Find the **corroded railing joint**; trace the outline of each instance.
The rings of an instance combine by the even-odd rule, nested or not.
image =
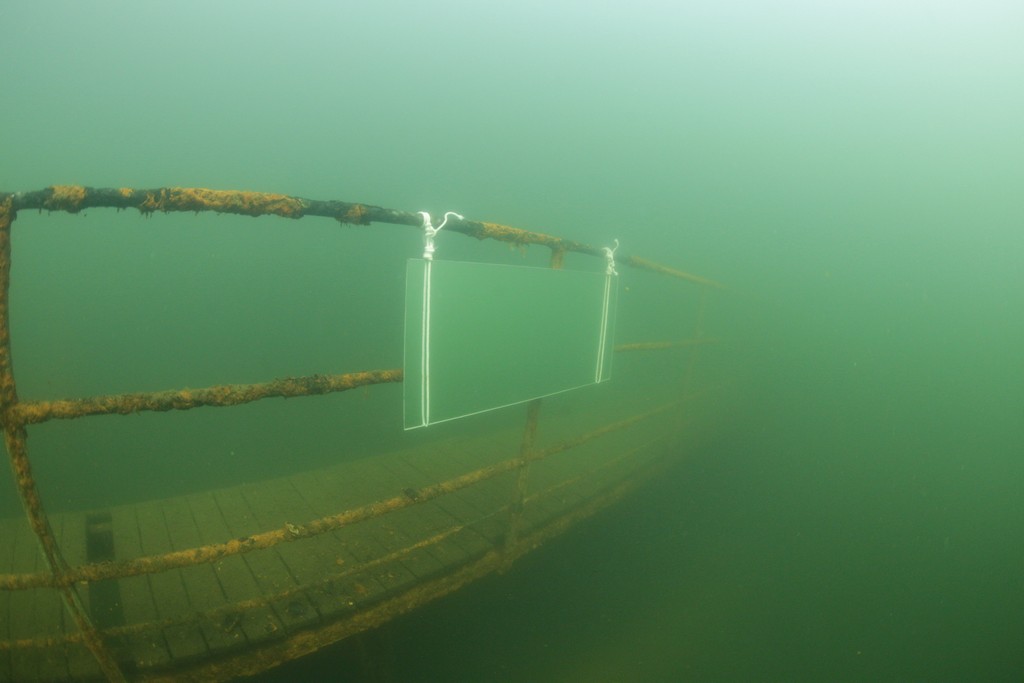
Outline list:
[[[146,189],[126,188],[96,188],[74,185],[56,185],[39,190],[14,193],[0,193],[0,203],[6,202],[10,212],[29,209],[75,213],[90,208],[136,209],[147,216],[157,212],[211,212],[253,216],[273,215],[294,219],[310,216],[333,218],[343,224],[358,225],[384,223],[421,228],[421,218],[417,213],[395,210],[368,204],[329,200],[315,200],[274,193],[177,187]],[[517,246],[537,245],[551,248],[553,264],[561,264],[567,251],[602,258],[606,257],[602,249],[577,241],[491,222],[467,220],[453,220],[446,229],[482,240],[491,239]],[[720,283],[638,257],[619,255],[616,260],[631,266],[712,288],[725,289]]]

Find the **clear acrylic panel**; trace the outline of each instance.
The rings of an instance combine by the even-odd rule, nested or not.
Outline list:
[[[464,262],[410,260],[407,265],[404,380],[405,428],[410,429],[462,417],[597,383],[610,378],[617,277],[601,273]]]

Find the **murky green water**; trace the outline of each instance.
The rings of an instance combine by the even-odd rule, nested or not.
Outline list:
[[[727,283],[735,290],[712,300],[706,329],[728,341],[705,360],[740,380],[723,427],[669,477],[543,549],[506,576],[491,578],[376,633],[263,678],[323,680],[349,670],[353,680],[579,681],[854,681],[1019,680],[1022,675],[1024,532],[1024,280],[1020,158],[1024,152],[1023,11],[1015,3],[809,2],[582,3],[390,2],[359,7],[333,3],[33,3],[17,0],[0,8],[4,103],[0,110],[0,190],[20,192],[66,182],[101,187],[199,186],[259,190],[467,215],[623,249]],[[329,221],[89,213],[85,216],[23,214],[15,224],[12,329],[20,395],[30,398],[258,381],[280,376],[392,367],[401,356],[402,267],[422,247],[416,232],[390,226],[340,229]],[[32,430],[33,457],[47,506],[72,509],[234,481],[242,468],[254,479],[320,463],[342,437],[358,449],[398,441],[378,402],[328,398],[230,410],[51,425]],[[547,256],[453,237],[444,247],[450,257],[543,265]],[[659,299],[622,296],[619,315],[638,318]],[[0,510],[18,512],[7,472],[0,476]],[[400,393],[376,393],[400,412]]]

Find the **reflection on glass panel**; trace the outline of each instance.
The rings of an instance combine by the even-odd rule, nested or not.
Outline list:
[[[407,270],[404,391],[406,429],[429,425],[609,380],[615,303],[615,278],[599,273],[460,262],[431,262],[410,259]]]

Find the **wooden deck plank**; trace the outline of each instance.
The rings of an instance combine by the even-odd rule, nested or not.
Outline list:
[[[50,515],[50,519],[61,553],[69,566],[74,566],[86,563],[87,559],[85,528],[85,513],[65,513]],[[84,595],[80,597],[87,604],[88,597]]]
[[[452,513],[451,508],[459,504],[451,498],[457,494],[448,494],[394,513],[385,518],[385,524],[405,529],[411,536],[429,536],[445,532],[453,528],[466,525],[465,513],[460,516]],[[446,566],[454,567],[464,563],[486,551],[490,544],[474,530],[464,529],[434,544],[430,548],[433,555]],[[382,462],[395,476],[414,488],[433,483],[431,474],[413,466],[399,458],[388,458]]]
[[[5,543],[9,548],[9,562],[7,569],[13,573],[33,572],[40,559],[38,545],[28,526],[28,520],[12,520],[6,530]],[[9,620],[6,625],[7,637],[11,639],[26,638],[39,634],[35,633],[34,614],[35,590],[19,590],[7,592]],[[11,651],[8,663],[11,681],[38,680],[38,652],[20,649]]]
[[[376,536],[390,552],[398,551],[430,539],[438,534],[451,528],[453,523],[441,528],[432,520],[423,519],[426,516],[435,517],[427,511],[431,503],[423,503],[416,506],[391,513],[379,519],[369,522]],[[440,542],[434,542],[411,551],[403,557],[403,562],[413,570],[421,580],[439,575],[464,563],[468,555],[461,548],[453,545],[449,537]]]
[[[244,557],[264,597],[269,597],[299,587],[275,548],[246,553]],[[267,530],[260,525],[254,511],[250,507],[240,488],[214,490],[213,495],[221,511],[226,525],[234,537],[244,537]],[[319,616],[305,597],[293,606],[292,598],[270,599],[270,605],[288,632],[293,632],[316,622]]]
[[[593,452],[579,453],[574,452],[570,454],[578,456],[575,461],[567,462],[567,453],[560,453],[549,458],[531,463],[527,479],[527,496],[556,484],[571,476],[576,476],[582,468],[592,468],[599,464],[602,454]],[[457,492],[453,495],[463,494],[462,501],[477,508],[478,514],[485,515],[499,507],[513,503],[518,469]],[[519,534],[528,533],[574,507],[586,497],[570,486],[551,495],[529,502],[523,510],[520,520]],[[506,446],[492,454],[486,452],[490,445],[487,441],[466,439],[456,444],[444,444],[442,457],[468,471],[516,455]],[[507,530],[509,513],[501,512],[488,517],[475,528],[493,543],[501,543]],[[409,458],[410,464],[422,468],[431,467],[431,458],[418,459]],[[508,434],[507,439],[518,439],[514,435]]]
[[[466,528],[454,537],[470,555],[480,554],[494,547],[499,542],[504,530],[502,523],[497,519],[494,513],[500,501],[493,501],[490,507],[482,508],[461,490],[440,496],[432,501],[438,507]],[[393,460],[394,466],[399,466],[419,472],[423,479],[417,486],[427,485],[431,473],[428,467],[421,461],[403,458]]]
[[[342,531],[333,531],[318,535],[309,549],[309,553],[318,557],[325,574],[339,575],[338,579],[329,582],[326,591],[333,599],[331,611],[350,611],[357,598],[365,600],[385,595],[390,589],[378,580],[376,571],[357,571],[363,559],[352,551]],[[282,493],[288,495],[289,488],[294,499],[303,505],[297,511],[306,521],[324,516],[311,506],[307,500],[303,491],[296,487],[295,477],[288,477],[287,488],[282,486]]]
[[[315,473],[300,473],[289,479],[317,518],[335,514],[351,508],[339,501],[368,498],[367,503],[375,499],[362,492],[358,479],[352,478],[319,476]],[[417,581],[415,574],[401,560],[376,567],[371,572],[377,584],[357,582],[355,602],[374,600],[387,594],[407,588]],[[359,523],[338,530],[333,533],[345,549],[354,556],[357,563],[365,563],[387,555],[388,551]]]
[[[360,526],[389,552],[401,551],[429,538],[454,525],[454,521],[427,502],[413,505],[364,522]],[[450,552],[446,549],[440,549],[436,543],[414,550],[403,556],[402,562],[421,580],[441,573],[447,564],[458,565],[459,561],[450,557]],[[444,517],[447,523],[440,521],[438,515]],[[465,554],[459,549],[458,554],[459,558]]]
[[[435,445],[427,452],[406,455],[403,460],[416,467],[429,472],[442,472],[450,479],[516,456],[517,451],[506,446],[501,447],[490,439],[464,437],[449,440]],[[465,514],[477,521],[472,526],[492,544],[500,543],[506,531],[504,514],[495,514],[497,508],[508,505],[513,498],[517,473],[512,471],[480,482],[443,497],[455,500],[466,510]],[[514,439],[518,437],[509,432],[508,437]]]
[[[41,626],[47,635],[58,636],[64,635],[65,630],[73,633],[78,630],[67,613],[62,596],[56,591],[50,591],[56,595],[51,597],[37,596],[37,626]],[[76,522],[82,523],[82,516],[55,515],[50,517],[51,528],[58,546],[68,563],[72,565],[83,562],[84,546],[78,545],[78,539],[82,536],[75,531]],[[45,680],[69,676],[68,646],[57,646],[43,649],[43,664],[40,670],[41,677]],[[88,667],[91,658],[87,652],[77,649],[77,665]],[[88,596],[76,586],[73,590],[78,594],[84,608],[88,613]],[[46,568],[46,563],[41,558],[37,568]],[[87,659],[82,659],[83,653]]]
[[[354,508],[394,495],[393,482],[382,476],[373,456],[372,457],[344,461],[332,466],[311,472],[298,472],[290,477],[297,486],[303,486],[311,479],[318,481],[331,491],[332,501],[329,507],[335,511]]]
[[[205,563],[179,570],[187,593],[189,602],[195,611],[204,611],[223,607],[228,603],[217,574],[211,564]],[[173,498],[160,501],[172,547],[177,551],[201,546],[203,542],[187,501],[182,498]],[[207,645],[212,651],[228,650],[245,644],[245,637],[235,629],[224,629],[221,624],[202,619],[200,623],[200,628]]]
[[[108,510],[98,510],[85,513],[79,523],[74,525],[84,542],[84,562],[98,562],[114,560],[115,553],[112,524],[112,516]],[[91,582],[81,592],[87,595],[90,616],[98,629],[120,626],[124,624],[123,607],[120,591],[120,584],[114,579],[105,581]]]
[[[87,562],[86,535],[86,516],[83,512],[50,516],[63,557],[69,566],[76,566]],[[69,644],[55,657],[64,660],[62,665],[58,660],[54,662],[57,672],[64,668],[71,679],[85,679],[92,678],[102,673],[94,656],[83,644]],[[91,588],[84,586],[74,586],[74,590],[83,608],[95,627],[100,628],[98,621],[93,614],[91,599]],[[66,635],[77,633],[79,629],[61,600],[55,620],[61,624],[61,634]]]
[[[338,567],[350,567],[359,562],[359,558],[347,547],[337,532],[329,532],[316,537],[323,541],[312,546],[312,554],[322,557],[322,564],[326,566],[334,565]],[[327,515],[311,505],[302,489],[306,486],[302,477],[291,476],[281,483],[280,492],[281,496],[287,496],[295,501],[294,514],[304,523]],[[340,508],[334,512],[341,512],[345,508]]]
[[[126,625],[139,624],[158,621],[159,615],[153,595],[150,575],[144,575],[119,579],[120,591]],[[155,628],[132,634],[122,639],[123,648],[134,665],[141,667],[163,666],[172,660],[162,629]],[[137,522],[133,507],[118,506],[111,509],[112,527],[116,559],[127,559],[142,556],[143,552]]]
[[[0,522],[0,572],[5,573],[13,572],[15,548],[21,537],[21,530],[27,527],[27,520],[23,518],[2,518]],[[15,591],[0,591],[0,640],[6,641],[12,639],[11,626],[11,621],[13,617],[11,610],[11,598]],[[0,681],[13,681],[13,674],[11,668],[11,651],[3,650],[0,654]]]
[[[388,461],[423,472],[423,485],[436,484],[477,470],[517,455],[520,430],[503,430],[500,435],[476,436],[459,436],[428,444],[422,448],[393,454]],[[473,532],[480,535],[489,548],[502,543],[507,530],[507,513],[500,510],[512,501],[515,485],[516,472],[512,471],[478,482],[471,486],[435,499],[435,503],[468,525],[471,531],[460,535],[462,542],[477,548],[477,543],[471,537]]]
[[[394,552],[411,546],[455,525],[455,521],[428,501],[395,511],[361,523],[389,552]],[[455,553],[448,547],[451,543],[445,543],[443,548],[437,543],[411,552],[403,558],[403,562],[421,580],[440,573],[448,563],[454,566],[460,564],[465,554],[460,548]],[[399,494],[416,485],[414,471],[393,465],[390,453],[375,457],[374,477],[391,493],[384,494],[390,497]]]
[[[220,625],[226,632],[239,632],[252,644],[264,641],[283,631],[284,625],[270,605],[241,611],[229,610],[221,620]],[[219,577],[228,601],[232,604],[262,596],[261,590],[243,554],[222,558],[211,565]],[[196,524],[202,544],[222,542],[234,537],[225,522],[220,509],[212,493],[204,492],[185,496]]]
[[[181,571],[174,569],[150,575],[150,584],[160,618],[188,617],[197,607],[190,604]],[[138,505],[134,508],[142,549],[145,555],[163,554],[173,549],[159,500]],[[199,627],[188,623],[167,626],[164,630],[164,636],[173,660],[191,660],[204,656],[209,651]]]
[[[303,626],[316,624],[321,620],[321,602],[325,611],[329,611],[329,597],[323,592],[306,588],[322,577],[327,568],[318,565],[316,555],[308,552],[309,544],[304,548],[292,542],[283,542],[265,552],[274,554],[283,565],[298,591],[284,601],[284,608],[290,616],[304,621]],[[297,497],[283,495],[287,481],[278,479],[271,482],[241,485],[238,490],[252,512],[258,528],[262,530],[281,528],[301,519]],[[309,539],[310,543],[316,543],[315,539]]]
[[[264,530],[285,528],[288,524],[303,523],[308,515],[304,505],[287,481],[276,480],[259,484],[247,483],[238,488],[253,514],[258,528]],[[282,543],[275,547],[296,584],[303,585],[314,581],[319,577],[319,568],[308,553],[303,556],[302,549],[291,543]]]
[[[346,528],[343,532],[351,542],[361,544],[373,553],[377,557],[400,551],[412,543],[403,543],[402,538],[395,535],[393,527],[398,513],[389,513],[380,517],[372,518]],[[398,479],[388,470],[372,459],[365,459],[359,462],[360,466],[359,479],[347,478],[343,480],[348,484],[374,491],[376,496],[375,500],[387,499],[402,494],[403,487]],[[418,549],[404,555],[401,560],[401,564],[420,580],[436,575],[444,565],[427,549]]]
[[[568,512],[590,497],[591,493],[585,493],[579,489],[583,485],[592,483],[584,479],[574,485],[559,486],[565,479],[565,471],[561,469],[553,476],[542,467],[530,468],[533,476],[535,469],[537,476],[533,478],[528,488],[527,501],[524,507],[522,519],[524,532],[542,527],[552,520]],[[542,466],[548,462],[541,462]],[[558,488],[550,490],[553,486]]]
[[[563,515],[594,497],[600,495],[610,486],[620,482],[646,467],[656,455],[657,450],[645,445],[638,446],[634,444],[616,449],[583,446],[580,453],[559,454],[541,463],[536,480],[531,488],[530,495],[541,494],[528,503],[524,512],[525,529],[538,528]],[[620,457],[627,452],[632,453],[625,458]]]
[[[17,590],[12,593],[9,607],[12,618],[10,625],[11,634],[14,639],[32,638],[61,635],[63,629],[61,611],[63,607],[58,591],[50,589]],[[67,676],[67,666],[63,650],[56,654],[53,648],[25,648],[12,651],[11,663],[12,677],[15,681],[49,680],[59,675]],[[47,569],[38,541],[26,524],[18,534],[13,556],[13,571],[17,573],[43,571]],[[54,533],[59,538],[61,522],[57,521]]]
[[[189,619],[188,623],[133,635],[114,645],[128,672],[171,666],[179,662],[213,659],[233,649],[268,640],[353,613],[377,601],[447,573],[494,548],[506,532],[517,472],[511,471],[460,490],[327,533],[229,557],[211,564],[117,580],[126,623],[134,625],[173,617]],[[318,471],[111,510],[116,559],[143,556],[224,541],[332,515],[369,503],[404,495],[415,500],[418,490],[515,456],[512,448],[489,450],[494,438],[462,437],[338,464]],[[603,441],[532,464],[527,496],[570,479],[573,483],[531,501],[524,510],[520,535],[545,526],[638,468],[645,461],[615,461],[618,452]],[[54,517],[55,533],[71,565],[85,561],[91,536],[83,533],[85,514]],[[52,652],[36,651],[16,664],[11,656],[6,663],[8,680],[54,679]],[[36,600],[57,597],[55,591],[10,591],[0,597],[0,619],[12,613],[12,601],[31,595],[29,604],[44,630],[54,611]],[[0,563],[16,564],[13,556],[25,541],[35,550],[35,538],[27,533],[0,551]],[[62,650],[74,675],[76,659],[93,661],[87,651]],[[452,530],[442,540],[402,555],[407,547]],[[271,597],[269,605],[232,609],[232,605]],[[210,622],[196,622],[195,613],[218,610]],[[58,597],[56,603],[62,629],[70,626]],[[0,624],[0,638],[8,637],[13,626]],[[0,657],[0,680],[5,680],[4,660]],[[576,481],[581,472],[592,473]]]
[[[380,594],[386,590],[370,572],[358,572],[359,560],[344,544],[337,532],[332,531],[278,546],[283,552],[293,574],[306,596],[316,607],[323,619],[341,613],[351,613],[357,596],[365,593]],[[319,516],[295,487],[292,476],[273,481],[273,486],[264,487],[259,495],[266,524],[271,527],[305,523]]]

